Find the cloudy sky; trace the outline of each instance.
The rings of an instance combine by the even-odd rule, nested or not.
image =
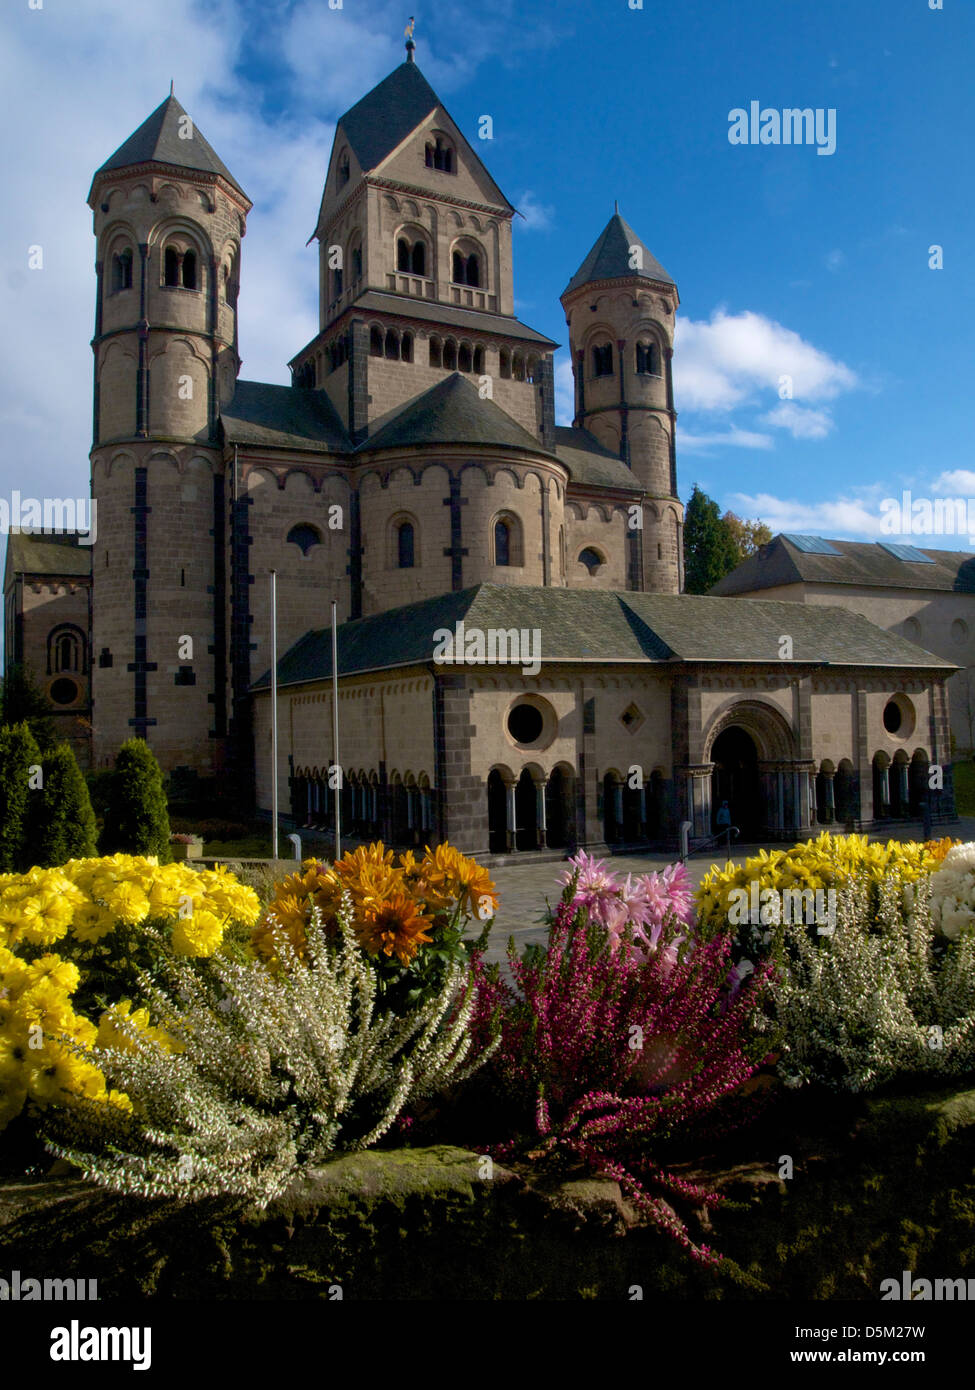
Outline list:
[[[768,0],[517,0],[475,3],[355,0],[4,0],[0,21],[1,323],[0,420],[3,444],[0,496],[86,496],[90,438],[94,244],[86,198],[93,172],[175,87],[177,96],[254,202],[243,250],[240,332],[244,377],[286,383],[286,362],[317,331],[316,250],[309,246],[337,117],[402,60],[407,6],[416,4],[417,62],[521,214],[515,232],[516,311],[527,323],[563,343],[567,333],[558,297],[619,201],[622,213],[678,283],[681,297],[675,363],[681,494],[698,483],[722,505],[785,530],[864,538],[880,534],[880,500],[910,487],[916,495],[975,494],[972,418],[973,219],[970,92],[975,13],[959,0],[822,0],[809,5]],[[756,101],[763,108],[809,107],[835,111],[836,153],[820,156],[814,146],[729,144],[729,113]],[[564,347],[557,358],[560,414],[571,412],[571,376]],[[493,115],[494,141],[477,143],[478,117]],[[42,247],[43,269],[29,269],[29,247]],[[929,267],[934,245],[943,247],[943,269]]]

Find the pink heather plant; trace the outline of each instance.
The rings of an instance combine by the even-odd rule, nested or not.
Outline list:
[[[752,989],[730,999],[726,988],[729,946],[725,936],[690,944],[679,931],[690,924],[685,873],[654,875],[620,886],[600,863],[580,854],[552,923],[547,951],[519,957],[512,942],[508,952],[514,988],[474,956],[478,996],[471,1027],[476,1037],[501,1030],[502,1042],[490,1065],[492,1085],[514,1101],[524,1126],[533,1129],[529,1157],[580,1160],[589,1170],[612,1177],[650,1218],[698,1259],[714,1263],[720,1258],[706,1246],[698,1247],[661,1192],[705,1205],[721,1199],[670,1174],[652,1160],[651,1141],[671,1136],[714,1107],[757,1069],[744,1050],[742,1033],[759,991]],[[525,1148],[524,1140],[512,1140],[492,1150],[500,1157]],[[643,945],[621,923],[624,912]]]

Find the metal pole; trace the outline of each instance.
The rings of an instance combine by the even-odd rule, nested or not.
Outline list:
[[[278,855],[278,755],[277,668],[276,609],[276,571],[272,569],[270,573],[271,627],[271,710],[272,732],[272,858],[277,861]]]
[[[339,758],[338,725],[338,656],[337,633],[337,601],[333,599],[331,603],[332,633],[333,701],[333,765],[338,771],[335,788],[335,861],[341,857],[341,786],[342,776]]]

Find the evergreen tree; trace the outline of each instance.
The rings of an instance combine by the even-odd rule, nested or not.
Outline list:
[[[101,841],[101,850],[109,854],[119,852],[143,855],[158,855],[161,864],[171,859],[169,844],[170,827],[162,774],[157,761],[144,740],[133,738],[124,743],[118,753],[109,793]]]
[[[0,729],[0,872],[15,872],[27,868],[27,820],[31,798],[39,796],[40,792],[31,788],[31,768],[41,766],[41,753],[33,736],[25,721]]]
[[[70,859],[94,856],[96,852],[96,821],[86,784],[70,745],[62,743],[43,759],[43,787],[32,800],[28,820],[28,846],[33,863],[46,867],[62,865]]]
[[[23,722],[27,724],[39,748],[44,752],[53,750],[57,741],[51,718],[52,707],[28,669],[22,665],[11,665],[0,683],[0,725],[10,726]]]
[[[737,550],[729,528],[722,519],[717,504],[695,485],[685,513],[684,538],[685,593],[704,594],[738,563]]]

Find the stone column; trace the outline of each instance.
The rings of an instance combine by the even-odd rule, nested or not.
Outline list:
[[[539,848],[545,848],[547,828],[546,814],[545,781],[535,781],[537,817],[537,840]]]
[[[910,813],[909,770],[909,766],[906,762],[898,764],[897,768],[901,811],[901,816],[905,818],[909,817]]]
[[[514,782],[506,783],[506,835],[509,850],[517,852],[516,795],[516,786]]]

